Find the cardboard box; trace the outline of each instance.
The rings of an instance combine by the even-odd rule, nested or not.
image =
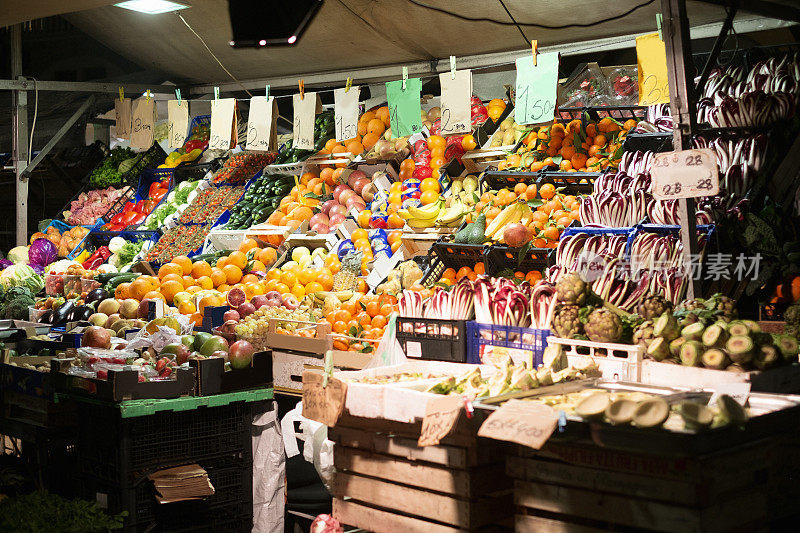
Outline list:
[[[325,367],[323,355],[303,354],[275,350],[271,353],[273,357],[274,391],[298,395],[302,393],[302,374],[304,370],[321,370]],[[357,369],[362,368],[371,358],[371,354],[362,354],[355,352],[348,352],[332,350],[334,370]]]

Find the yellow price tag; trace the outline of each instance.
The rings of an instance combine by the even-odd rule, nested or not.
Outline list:
[[[647,34],[636,38],[637,63],[638,71],[639,105],[644,106],[666,103],[670,101],[669,94],[665,44],[659,37],[658,33]]]

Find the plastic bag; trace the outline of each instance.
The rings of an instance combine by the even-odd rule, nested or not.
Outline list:
[[[318,422],[302,417],[302,402],[299,403],[281,419],[281,431],[287,458],[300,454],[297,439],[304,441],[303,455],[306,460],[314,465],[324,484],[330,492],[333,488],[333,479],[335,472],[333,461],[333,442],[327,438],[327,426]],[[300,424],[300,431],[295,433],[294,426],[295,421]]]
[[[390,317],[379,344],[373,357],[370,361],[363,369],[375,368],[398,365],[409,362],[396,338],[396,327],[397,313],[393,313]]]

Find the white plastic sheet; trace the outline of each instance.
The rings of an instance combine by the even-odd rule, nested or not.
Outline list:
[[[252,427],[253,473],[253,533],[282,533],[284,529],[285,482],[285,460],[283,442],[281,435],[281,429],[278,422],[277,403],[270,402],[271,410],[255,415]]]

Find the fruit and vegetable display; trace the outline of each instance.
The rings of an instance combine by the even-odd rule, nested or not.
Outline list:
[[[116,189],[113,185],[106,188],[90,190],[86,192],[81,192],[78,197],[70,202],[69,210],[63,212],[63,218],[65,222],[71,225],[93,225],[108,212],[109,208],[120,198],[126,195],[131,187],[127,186],[122,186]]]
[[[224,229],[246,229],[252,226],[266,222],[270,216],[278,209],[281,199],[289,193],[292,187],[293,180],[290,176],[271,174],[265,174],[253,181],[239,202],[231,208],[231,215]]]
[[[46,228],[44,232],[37,232],[32,235],[30,239],[30,243],[33,248],[35,242],[43,239],[48,240],[54,245],[57,257],[65,257],[71,253],[81,242],[90,231],[89,229],[81,226],[76,226],[67,230],[61,231],[55,226],[52,225]],[[37,262],[43,266],[54,260],[54,258],[47,263]],[[41,243],[35,247],[38,248],[43,244]],[[9,259],[11,256],[11,252],[9,252]]]
[[[137,154],[129,148],[123,147],[114,147],[97,168],[91,174],[89,180],[89,185],[94,188],[99,189],[105,189],[122,185],[128,185],[122,183],[122,175],[130,171],[136,162]]]
[[[314,148],[309,150],[294,148],[292,139],[288,141],[279,148],[278,154],[273,163],[275,164],[297,163],[307,158],[307,157],[324,149],[328,141],[335,136],[334,114],[332,110],[318,114],[315,119],[314,128]]]
[[[156,180],[151,183],[147,191],[147,197],[138,201],[134,200],[130,200],[125,203],[119,213],[113,215],[103,227],[104,230],[113,231],[122,231],[129,227],[133,227],[141,225],[169,192],[170,186],[170,178],[164,178],[166,179]]]
[[[197,194],[196,190],[201,181],[184,181],[175,186],[147,217],[142,225],[137,228],[139,230],[157,230],[165,226],[171,225],[180,212],[181,212],[192,203]]]

